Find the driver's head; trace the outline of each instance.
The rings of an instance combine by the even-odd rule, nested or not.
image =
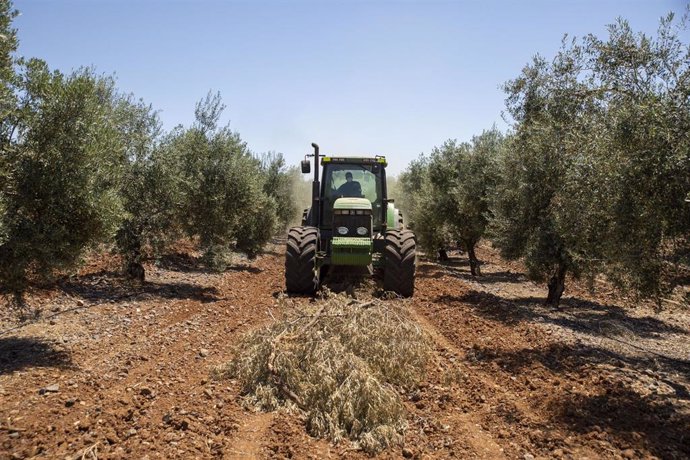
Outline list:
[[[345,177],[347,182],[351,182],[353,180],[353,176],[351,172],[347,172]]]

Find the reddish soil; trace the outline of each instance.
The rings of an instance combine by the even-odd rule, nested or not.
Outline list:
[[[60,281],[55,289],[37,289],[28,296],[28,304],[39,312],[38,319],[20,324],[13,313],[4,310],[0,319],[0,458],[366,458],[346,442],[335,446],[307,435],[300,416],[283,412],[261,413],[244,408],[235,382],[211,379],[213,368],[230,360],[232,346],[242,334],[268,321],[278,308],[275,296],[283,289],[282,247],[252,262],[245,261],[219,275],[202,270],[193,256],[181,254],[147,268],[147,282],[139,286],[126,283],[113,272],[116,262],[104,256],[93,259],[78,275]],[[405,446],[382,453],[379,458],[644,458],[690,458],[690,313],[678,310],[655,313],[644,305],[630,305],[610,294],[597,296],[576,285],[560,310],[545,309],[540,302],[545,289],[526,280],[517,265],[504,263],[487,247],[478,253],[485,262],[482,278],[472,279],[464,258],[455,254],[446,265],[420,261],[415,298],[401,301],[434,340],[436,353],[421,387],[404,396],[410,417]]]

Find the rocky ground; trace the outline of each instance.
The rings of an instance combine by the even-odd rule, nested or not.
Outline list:
[[[276,314],[283,285],[283,248],[278,245],[254,262],[242,260],[222,274],[206,273],[189,250],[147,267],[147,283],[132,286],[117,276],[115,262],[107,257],[94,257],[78,275],[61,280],[57,288],[32,290],[27,303],[40,314],[31,321],[19,322],[16,313],[4,309],[0,318],[0,458],[365,458],[347,442],[335,446],[307,435],[299,414],[257,412],[244,408],[236,382],[213,380],[211,371],[231,358],[232,346],[243,333],[269,321]],[[541,302],[546,288],[527,281],[518,265],[501,261],[489,247],[479,250],[484,276],[473,280],[463,257],[454,253],[446,265],[419,261],[415,298],[389,301],[403,303],[434,341],[436,353],[421,387],[403,396],[410,414],[405,446],[379,454],[380,458],[613,458],[690,458],[690,312],[679,307],[659,312],[609,291],[593,294],[579,285],[570,286],[561,310],[546,309]]]

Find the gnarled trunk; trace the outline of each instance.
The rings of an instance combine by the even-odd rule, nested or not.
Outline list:
[[[127,266],[126,271],[127,277],[132,280],[136,280],[143,283],[145,280],[145,270],[142,264],[134,261],[130,261]]]
[[[476,255],[475,248],[476,242],[464,241],[464,244],[467,249],[469,259],[471,275],[474,276],[481,276],[481,271],[480,266],[481,264]]]
[[[142,283],[145,281],[145,270],[142,264],[141,243],[139,238],[135,237],[133,241],[133,247],[128,261],[126,267],[126,275],[131,280],[136,280]]]
[[[546,305],[554,307],[558,307],[565,288],[565,280],[567,269],[563,263],[559,263],[556,268],[554,273],[548,283],[548,294],[546,302]]]

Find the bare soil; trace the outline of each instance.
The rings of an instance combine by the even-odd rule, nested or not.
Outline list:
[[[0,314],[0,458],[367,458],[348,443],[333,445],[307,435],[300,415],[283,412],[263,413],[244,408],[236,382],[211,379],[212,369],[231,360],[232,346],[242,334],[272,319],[283,287],[283,249],[275,244],[268,253],[252,262],[244,260],[220,275],[203,270],[191,249],[167,258],[159,266],[147,265],[147,282],[141,285],[127,283],[116,274],[117,261],[107,256],[95,257],[75,276],[61,280],[56,287],[32,290],[27,303],[40,314],[32,321],[19,322],[15,313],[5,309]],[[484,276],[471,278],[465,257],[454,253],[446,264],[419,261],[415,298],[395,301],[405,305],[433,339],[436,353],[421,387],[402,396],[409,412],[405,446],[381,453],[379,458],[592,458],[690,458],[690,312],[681,308],[659,312],[609,290],[592,295],[585,287],[570,283],[561,310],[546,309],[542,304],[546,288],[526,280],[519,264],[503,262],[488,246],[479,249]],[[373,295],[366,282],[354,295]],[[309,298],[293,298],[296,304],[316,301]]]

